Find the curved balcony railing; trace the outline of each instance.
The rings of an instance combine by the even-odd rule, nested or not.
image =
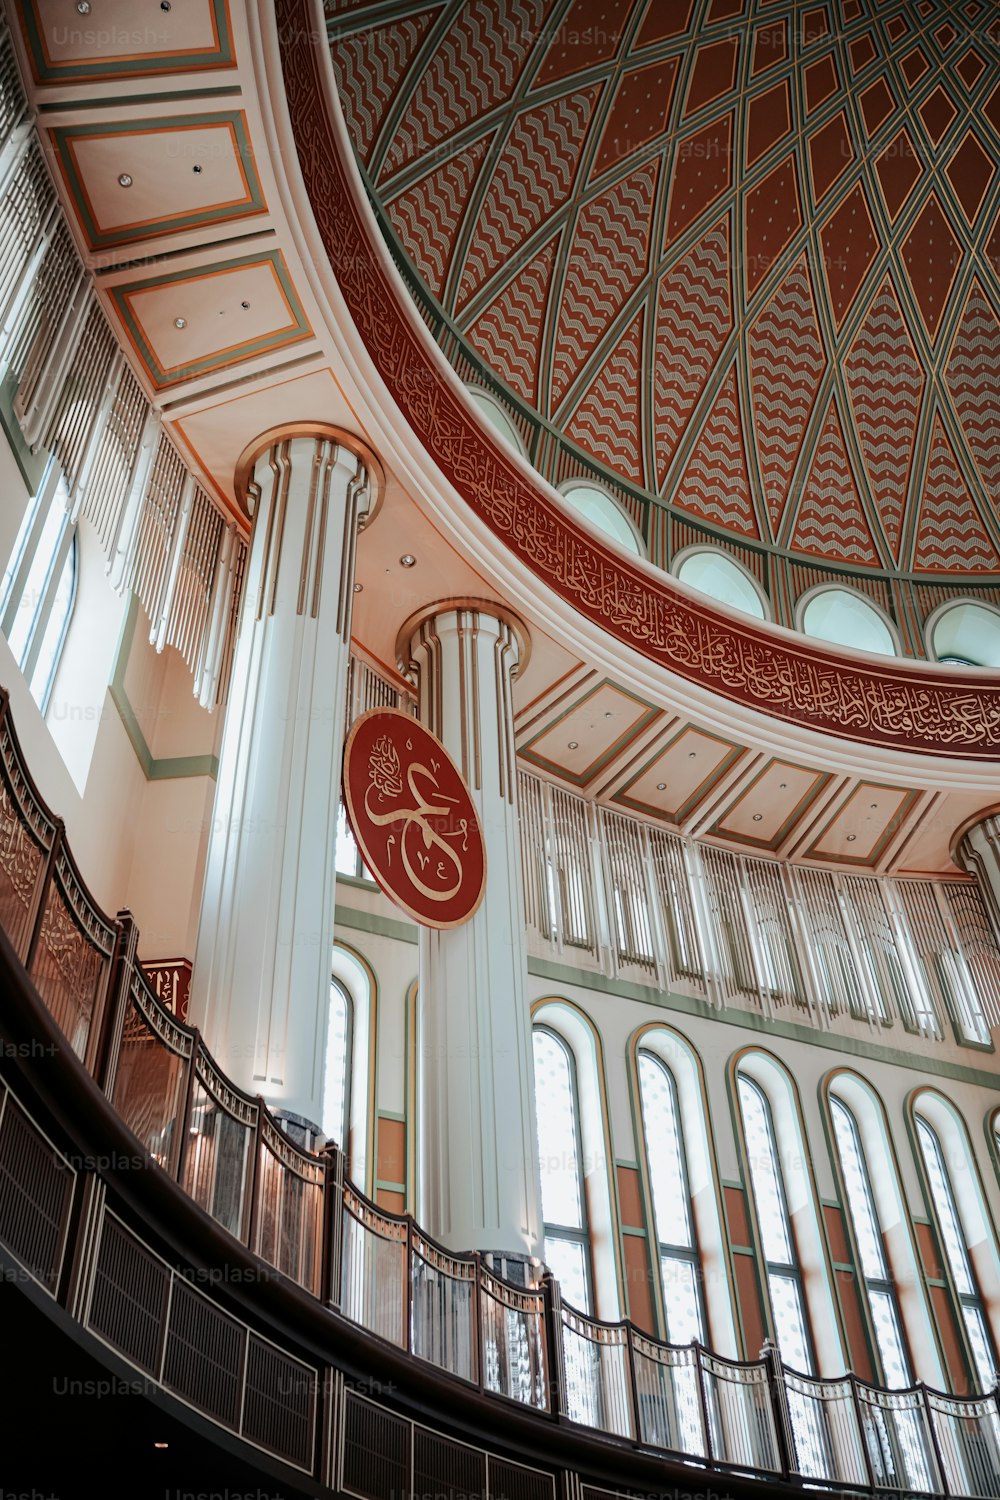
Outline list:
[[[479,1254],[457,1255],[434,1242],[409,1216],[387,1213],[343,1179],[343,1156],[332,1143],[320,1155],[303,1151],[283,1133],[262,1099],[246,1095],[220,1073],[196,1029],[182,1023],[158,1000],[136,960],[136,931],[128,912],[110,922],[89,897],[65,846],[61,825],[41,801],[25,768],[3,695],[0,699],[0,921],[64,1039],[149,1157],[233,1238],[315,1298],[318,1304],[471,1390],[557,1422],[714,1472],[840,1488],[1000,1498],[1000,1396],[995,1392],[962,1399],[918,1385],[908,1390],[881,1390],[848,1373],[835,1379],[811,1377],[784,1366],[772,1345],[751,1361],[728,1360],[697,1344],[673,1347],[626,1322],[605,1323],[562,1303],[558,1283],[545,1272],[536,1285],[514,1286],[496,1275]],[[38,1223],[11,1218],[0,1200],[0,1237],[45,1285],[57,1280],[73,1194],[67,1190],[52,1208],[42,1246]],[[106,1233],[115,1233],[115,1215],[105,1215]]]

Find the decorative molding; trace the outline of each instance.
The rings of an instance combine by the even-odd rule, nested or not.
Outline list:
[[[182,74],[210,69],[232,69],[236,64],[228,0],[202,0],[202,7],[210,24],[212,39],[208,45],[196,48],[170,46],[165,15],[160,17],[162,29],[158,37],[151,24],[122,27],[102,19],[99,13],[93,14],[89,22],[66,7],[67,18],[78,22],[82,33],[92,28],[96,39],[105,39],[106,49],[88,59],[60,60],[52,56],[41,17],[41,0],[29,0],[16,8],[20,14],[21,27],[34,76],[38,83],[65,83],[80,80],[94,81],[102,79],[145,78],[159,74]],[[161,47],[110,54],[110,47],[143,40],[163,42]]]

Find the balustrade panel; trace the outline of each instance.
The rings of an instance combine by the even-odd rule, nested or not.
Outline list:
[[[708,1421],[712,1456],[717,1463],[741,1469],[777,1473],[781,1468],[774,1413],[766,1362],[743,1363],[726,1360],[703,1349],[700,1353],[701,1375]]]
[[[320,1291],[324,1177],[323,1162],[300,1151],[272,1120],[265,1117],[259,1143],[260,1155],[256,1210],[257,1217],[253,1248],[263,1259],[317,1297]]]
[[[708,1451],[705,1429],[705,1411],[702,1400],[696,1349],[692,1346],[669,1346],[648,1338],[633,1329],[632,1344],[636,1389],[638,1435],[642,1443],[700,1459],[707,1457]]]
[[[563,1304],[560,1321],[564,1382],[564,1410],[571,1420],[619,1437],[635,1437],[635,1427],[632,1411],[631,1378],[627,1327],[622,1324],[604,1324]]]
[[[4,717],[0,727],[0,923],[20,958],[26,957],[30,940],[33,902],[56,831],[56,824],[37,797],[22,761],[19,748],[4,707]]]
[[[193,1031],[177,1021],[155,996],[140,969],[131,970],[118,1057],[110,1099],[116,1110],[157,1163],[173,1175],[178,1165],[187,1079],[193,1052]]]
[[[200,1043],[195,1060],[195,1078],[181,1184],[186,1192],[228,1232],[245,1242],[247,1233],[253,1165],[253,1148],[259,1105],[231,1087],[215,1066],[206,1049]]]
[[[970,1399],[955,1398],[928,1390],[925,1395],[942,1471],[949,1494],[996,1500],[1000,1497],[1000,1416],[996,1394]]]
[[[408,1222],[405,1218],[384,1214],[349,1186],[345,1189],[341,1257],[341,1287],[340,1306],[344,1315],[376,1335],[402,1348],[407,1348]]]
[[[545,1298],[542,1292],[521,1290],[481,1270],[480,1277],[481,1355],[483,1384],[487,1390],[538,1410],[551,1410],[550,1374],[545,1329]]]
[[[476,1258],[452,1256],[414,1230],[410,1242],[410,1349],[413,1354],[467,1381],[477,1382],[477,1363],[475,1297],[477,1266]]]
[[[65,849],[59,850],[42,909],[37,940],[28,971],[49,1011],[80,1058],[86,1055],[91,1026],[107,976],[114,944],[114,929],[90,899]]]

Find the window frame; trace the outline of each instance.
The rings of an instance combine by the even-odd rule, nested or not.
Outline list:
[[[36,494],[29,499],[4,577],[5,583],[0,600],[0,630],[7,641],[30,692],[42,715],[46,714],[76,606],[79,590],[80,554],[77,525],[60,500],[61,469],[51,459]],[[53,512],[60,507],[55,534],[24,641],[18,649],[10,639],[32,572],[39,557],[39,548]],[[70,590],[51,663],[44,682],[33,681],[44,642],[54,615],[60,589],[67,565],[70,569]]]
[[[635,1050],[642,1138],[647,1175],[650,1186],[650,1201],[664,1314],[664,1334],[670,1342],[667,1286],[663,1274],[663,1259],[678,1260],[694,1268],[693,1278],[700,1329],[699,1342],[707,1346],[708,1324],[704,1285],[703,1263],[690,1185],[687,1150],[679,1090],[671,1068],[653,1049],[641,1045]],[[652,1187],[654,1176],[649,1130],[647,1124],[647,1108],[642,1079],[642,1066],[645,1057],[664,1074],[674,1110],[681,1185],[690,1241],[688,1245],[662,1240],[657,1218],[655,1194]]]
[[[346,1015],[344,1042],[344,1078],[341,1129],[343,1140],[333,1137],[345,1160],[345,1177],[350,1157],[349,1149],[351,1125],[354,1033],[354,999],[348,987],[336,973],[330,973],[330,997],[335,990],[342,996]],[[331,1033],[332,1002],[327,1009],[326,1042],[326,1054],[324,1058],[324,1106],[326,1101]]]
[[[579,1227],[559,1224],[545,1218],[542,1204],[543,1255],[550,1238],[582,1247],[587,1306],[578,1310],[590,1317],[594,1317],[595,1299],[595,1287],[589,1210],[580,1113],[580,1096],[576,1057],[573,1048],[555,1027],[545,1021],[537,1021],[532,1023],[532,1045],[533,1085],[536,1081],[534,1073],[534,1037],[536,1033],[542,1033],[552,1038],[565,1055],[567,1060],[575,1137],[578,1189],[581,1223]],[[538,1153],[540,1159],[542,1150],[541,1133],[539,1128],[538,1137]],[[536,1125],[538,1119],[536,1087]]]

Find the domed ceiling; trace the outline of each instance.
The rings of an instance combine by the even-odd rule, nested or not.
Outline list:
[[[333,58],[348,129],[387,237],[435,334],[461,375],[500,394],[524,436],[529,457],[553,484],[581,475],[605,481],[636,519],[658,564],[699,540],[720,540],[756,573],[785,621],[798,594],[834,573],[863,588],[896,617],[924,618],[962,574],[962,592],[994,597],[1000,570],[1000,18],[992,3],[747,0],[451,0],[443,5],[387,3],[327,5]]]

